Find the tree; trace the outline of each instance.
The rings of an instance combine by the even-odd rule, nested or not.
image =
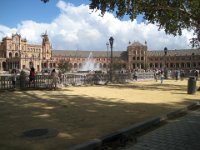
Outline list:
[[[189,31],[194,31],[194,36],[191,40],[190,42],[192,46],[192,47],[196,47],[200,46],[200,8],[200,1],[198,0],[108,0],[89,0],[91,1],[90,5],[90,9],[95,10],[100,10],[102,17],[107,11],[110,12],[115,13],[117,17],[121,19],[122,18],[126,15],[133,21],[138,15],[142,15],[143,19],[147,21],[146,23],[151,23],[155,24],[159,26],[159,29],[164,29],[166,33],[167,34],[171,34],[175,36],[178,35],[182,35],[182,31],[183,29],[187,29]],[[48,0],[40,0],[46,3],[50,1]]]
[[[63,73],[64,73],[70,70],[71,69],[71,65],[70,67],[69,61],[61,60],[58,64],[58,69]]]
[[[43,1],[45,3],[49,2],[49,0],[40,0]]]
[[[113,58],[113,71],[121,71],[121,69],[125,69],[126,67],[126,62],[123,60],[115,58]]]
[[[200,1],[198,0],[108,0],[91,0],[90,7],[90,9],[96,10],[100,10],[102,17],[107,11],[114,13],[117,17],[121,19],[122,18],[126,15],[130,17],[131,20],[134,20],[138,15],[142,15],[143,19],[147,21],[146,23],[151,23],[155,24],[159,26],[159,29],[164,29],[166,33],[167,34],[171,34],[175,36],[178,35],[182,35],[182,31],[183,29],[187,29],[189,31],[194,31],[194,36],[190,41],[193,47],[195,47],[200,46]]]

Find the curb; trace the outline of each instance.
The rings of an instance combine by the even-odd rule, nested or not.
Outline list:
[[[147,120],[130,126],[126,128],[121,129],[117,131],[101,137],[96,139],[91,140],[87,142],[77,145],[67,149],[68,150],[94,150],[106,144],[114,142],[119,140],[130,135],[136,135],[136,134],[146,130],[156,125],[160,124],[160,123],[168,120],[178,116],[181,114],[185,114],[190,110],[198,107],[199,106],[199,102],[195,103],[193,103],[183,108],[181,108],[163,115],[164,116],[155,117]]]

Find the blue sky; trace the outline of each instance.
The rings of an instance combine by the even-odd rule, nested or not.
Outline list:
[[[87,0],[51,0],[45,4],[39,0],[0,0],[0,39],[6,36],[11,37],[15,33],[21,34],[22,38],[26,38],[30,44],[41,44],[41,34],[47,31],[50,40],[54,49],[65,50],[106,50],[107,48],[106,44],[110,36],[114,36],[114,50],[126,51],[129,41],[133,43],[135,41],[139,42],[143,44],[147,41],[148,50],[163,50],[164,46],[170,49],[182,49],[191,48],[189,44],[189,40],[192,36],[192,32],[184,31],[182,36],[175,37],[171,35],[166,35],[164,30],[158,31],[158,26],[151,24],[146,24],[141,21],[141,16],[132,22],[126,17],[122,20],[117,19],[112,13],[106,13],[103,18],[99,16],[100,12],[99,11],[91,13],[88,5],[91,1]]]
[[[19,23],[24,20],[35,20],[33,21],[48,23],[52,21],[55,17],[59,15],[59,10],[56,6],[58,0],[51,0],[47,3],[45,5],[42,1],[38,0],[0,0],[0,23],[10,27],[14,27]],[[83,1],[84,1],[84,4],[89,4],[89,0],[64,0],[66,2],[68,2],[73,4],[76,6],[83,4]]]

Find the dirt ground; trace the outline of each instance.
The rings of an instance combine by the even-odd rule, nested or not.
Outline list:
[[[200,92],[199,91],[194,95],[187,94],[187,80],[181,81],[166,80],[163,85],[159,82],[151,81],[139,81],[121,85],[93,86],[68,87],[54,91],[45,90],[23,91],[8,91],[0,92],[0,149],[5,150],[64,150],[76,144],[80,144],[89,140],[103,136],[122,128],[128,127],[129,125],[140,122],[152,117],[158,116],[193,103],[199,101]],[[46,138],[34,138],[34,139],[22,137],[22,133],[25,131],[39,128],[55,129],[59,132],[56,137]],[[200,86],[200,82],[196,84]]]

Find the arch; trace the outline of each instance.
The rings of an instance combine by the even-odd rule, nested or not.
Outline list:
[[[193,61],[192,67],[197,67],[197,64],[194,62]]]
[[[163,66],[162,62],[161,64],[160,62],[160,68],[164,67]]]
[[[18,53],[15,53],[15,57],[18,57],[19,56]]]
[[[101,68],[104,66],[100,63],[99,66]]]
[[[181,63],[181,68],[185,68],[185,64],[183,63]]]
[[[73,66],[71,62],[69,65],[70,68],[73,68]]]
[[[180,64],[178,63],[176,63],[176,67],[179,68],[180,68]]]
[[[83,67],[82,66],[81,62],[80,64],[79,62],[79,68]]]
[[[9,52],[9,58],[12,58],[12,54],[13,53]]]
[[[6,62],[2,62],[2,65],[3,71],[6,71]]]
[[[105,62],[103,65],[103,68],[106,68],[107,66]]]
[[[135,68],[136,64],[134,62],[132,65],[133,67],[131,68],[135,69],[136,67]]]
[[[30,68],[34,66],[32,60],[31,62],[30,60],[29,65]]]
[[[150,68],[153,68],[153,64],[151,62],[150,64]]]
[[[190,62],[187,62],[186,66],[188,67],[186,68],[190,68],[191,67]]]
[[[74,63],[74,68],[77,68],[78,67],[77,63]]]
[[[56,63],[53,63],[53,67],[55,68],[56,67]]]
[[[145,64],[141,63],[141,69],[144,69],[144,65]]]

